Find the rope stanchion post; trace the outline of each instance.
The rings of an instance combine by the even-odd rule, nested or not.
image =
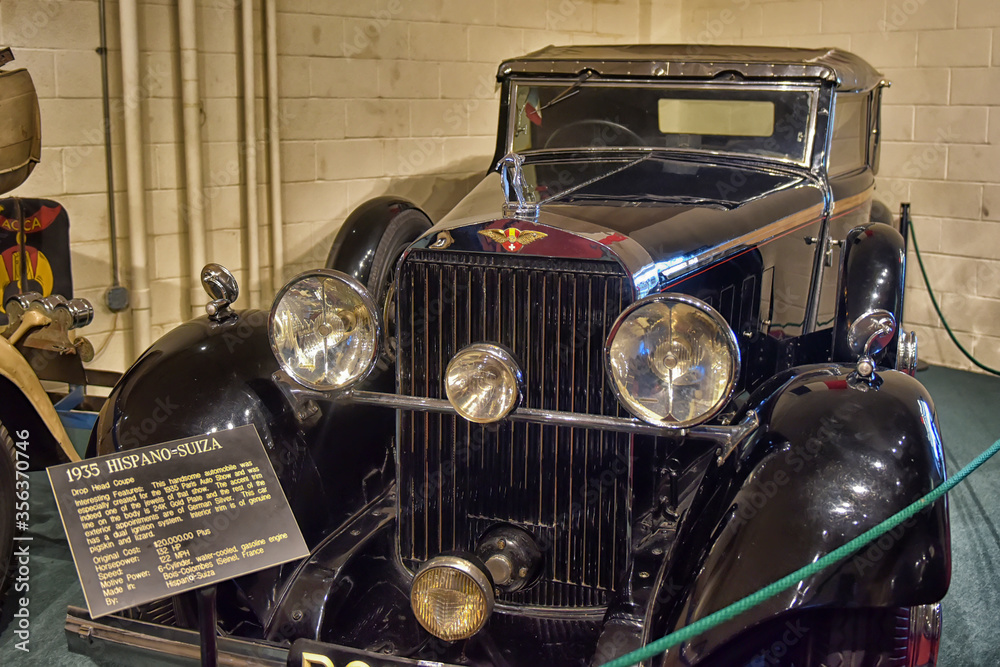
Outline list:
[[[929,295],[932,305],[946,332],[952,341],[969,361],[982,370],[992,374],[1000,376],[1000,370],[994,369],[977,360],[960,342],[950,327],[941,310],[936,297],[931,287],[919,247],[914,227],[909,220],[909,205],[905,204],[901,215],[907,222],[906,227],[912,240],[915,254],[921,274]]]
[[[605,663],[602,667],[628,667],[655,656],[739,615],[818,572],[844,559],[929,506],[948,492],[1000,450],[1000,439],[951,478],[940,485],[932,491],[897,513],[811,564],[797,570],[756,592],[679,630],[621,657]]]

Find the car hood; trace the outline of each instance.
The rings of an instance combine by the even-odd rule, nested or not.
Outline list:
[[[642,153],[599,160],[572,158],[525,161],[523,170],[528,187],[542,203],[537,218],[524,218],[504,211],[505,198],[500,174],[492,171],[451,212],[428,232],[420,245],[431,248],[558,257],[598,257],[604,252],[616,255],[634,275],[640,292],[647,292],[703,266],[814,222],[824,214],[824,195],[819,181],[804,170],[750,162],[707,161],[686,156],[671,157]],[[516,236],[526,231],[542,232],[534,235],[523,245]],[[585,242],[569,242],[567,234]],[[594,246],[588,255],[583,245]]]

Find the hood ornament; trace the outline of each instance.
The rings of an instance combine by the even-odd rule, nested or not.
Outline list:
[[[535,193],[530,189],[524,176],[522,168],[524,161],[524,156],[512,152],[503,157],[498,164],[500,172],[505,202],[503,208],[504,215],[521,219],[533,220],[537,219],[539,211],[539,204],[535,198]]]

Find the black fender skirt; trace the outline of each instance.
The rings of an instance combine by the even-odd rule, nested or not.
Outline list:
[[[792,369],[762,386],[750,399],[747,409],[756,409],[762,425],[746,445],[717,470],[718,482],[698,503],[715,524],[688,534],[709,536],[709,548],[679,548],[692,556],[675,559],[660,582],[690,582],[671,607],[675,611],[660,619],[658,633],[683,627],[748,595],[827,554],[928,493],[947,478],[932,399],[917,380],[899,372],[883,371],[879,388],[852,383],[849,366],[823,365]],[[950,580],[950,538],[946,499],[942,499],[853,556],[810,577],[760,605],[669,652],[664,665],[696,665],[726,643],[752,637],[752,626],[772,617],[805,607],[907,607],[939,601],[947,592]],[[659,600],[675,597],[665,590]]]

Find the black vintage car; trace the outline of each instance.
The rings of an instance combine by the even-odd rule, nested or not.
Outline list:
[[[271,313],[229,310],[237,287],[219,266],[206,267],[210,315],[184,324],[155,343],[120,381],[102,414],[92,444],[98,455],[150,444],[140,431],[166,393],[177,408],[155,433],[159,441],[253,423],[265,443],[312,553],[307,559],[220,584],[218,597],[220,652],[270,665],[599,665],[722,608],[840,546],[942,483],[946,471],[931,398],[915,378],[916,339],[901,330],[907,224],[873,202],[884,78],[862,59],[838,50],[635,46],[548,48],[502,64],[498,143],[492,169],[466,198],[436,225],[408,201],[387,197],[366,203],[344,222],[326,267],[297,276],[277,295]],[[934,665],[942,600],[950,581],[948,510],[943,499],[874,546],[657,658],[657,665]],[[106,621],[72,608],[66,629],[74,651],[106,646],[189,658],[198,654],[193,602],[182,594]]]

